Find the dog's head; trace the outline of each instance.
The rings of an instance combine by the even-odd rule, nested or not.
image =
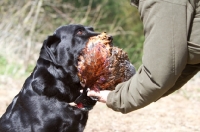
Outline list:
[[[94,32],[93,28],[89,27],[85,27],[81,25],[69,25],[65,26],[62,26],[57,29],[52,36],[50,36],[44,41],[36,67],[33,74],[34,78],[32,85],[33,89],[37,92],[45,95],[49,97],[53,97],[66,102],[72,102],[76,100],[76,98],[80,96],[80,91],[82,88],[80,81],[77,74],[77,67],[78,57],[85,46],[87,42],[90,37],[98,35],[99,34]],[[86,101],[85,105],[93,105],[96,103],[88,97]]]
[[[62,26],[57,29],[51,37],[50,35],[46,41],[45,39],[44,45],[43,45],[46,50],[48,57],[44,59],[46,59],[58,66],[62,66],[66,68],[67,71],[72,71],[74,70],[70,69],[71,65],[72,67],[77,64],[77,59],[82,49],[85,47],[86,43],[90,37],[97,35],[99,34],[97,33],[95,33],[92,27],[85,27],[81,25],[68,25],[66,26]]]

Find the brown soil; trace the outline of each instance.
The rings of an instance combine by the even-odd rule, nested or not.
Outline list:
[[[101,103],[97,103],[93,110],[90,111],[88,122],[86,128],[84,132],[200,132],[200,78],[195,78],[187,83],[182,89],[175,93],[167,97],[163,98],[156,102],[151,104],[145,108],[126,114],[122,114],[118,112],[115,112],[108,108],[107,108],[105,104]],[[1,103],[0,112],[0,117],[4,113],[6,108],[13,98],[20,90],[23,83],[22,79],[20,80],[13,79],[5,76],[0,76],[0,105]]]

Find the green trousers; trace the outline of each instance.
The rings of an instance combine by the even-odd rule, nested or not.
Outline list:
[[[132,0],[133,4],[137,6],[143,23],[145,39],[143,50],[142,64],[135,75],[129,80],[116,86],[116,89],[109,94],[107,100],[107,106],[111,108],[116,111],[119,111],[123,113],[127,113],[134,110],[141,108],[155,101],[164,96],[168,95],[176,90],[180,88],[200,70],[200,0]]]

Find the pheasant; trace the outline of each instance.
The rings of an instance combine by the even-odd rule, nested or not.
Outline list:
[[[78,68],[78,75],[81,83],[85,88],[89,88],[96,91],[103,90],[114,90],[115,86],[120,83],[126,81],[130,78],[135,74],[135,70],[134,66],[130,63],[127,53],[125,52],[121,49],[112,45],[112,37],[103,32],[100,35],[91,37],[87,43],[85,48],[84,48],[79,56],[77,70]]]

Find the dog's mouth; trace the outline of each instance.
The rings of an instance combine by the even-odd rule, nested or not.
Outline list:
[[[88,111],[92,109],[93,109],[94,105],[96,104],[97,100],[95,97],[89,97],[88,98],[87,93],[89,89],[83,89],[82,93],[77,98],[74,102],[73,106],[74,106],[84,111]]]

